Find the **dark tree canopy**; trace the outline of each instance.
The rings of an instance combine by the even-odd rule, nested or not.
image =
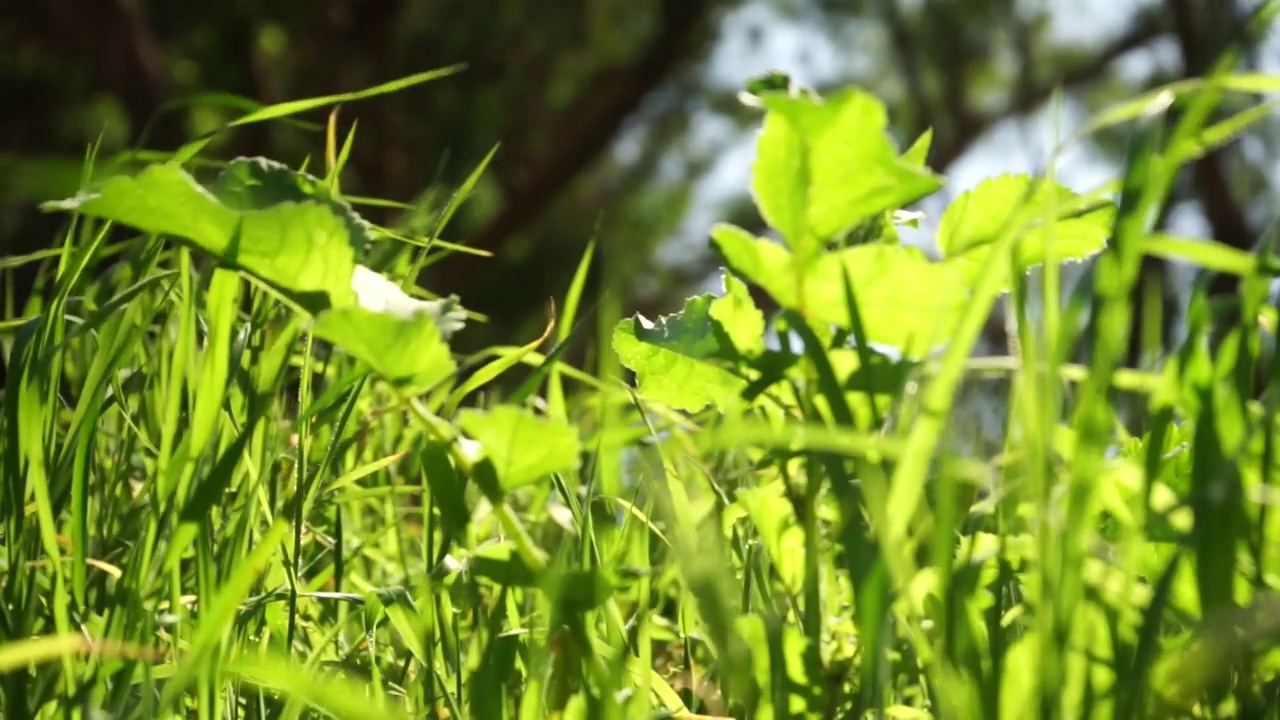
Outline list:
[[[489,336],[475,341],[515,340],[536,329],[546,297],[561,295],[590,237],[636,282],[632,299],[642,310],[663,312],[689,284],[701,282],[714,259],[695,253],[663,267],[653,250],[675,235],[694,196],[694,183],[729,145],[693,142],[695,124],[719,116],[743,132],[757,117],[734,99],[744,77],[728,82],[707,70],[706,60],[743,25],[724,22],[752,10],[840,49],[842,55],[823,82],[863,84],[889,102],[900,143],[933,128],[932,167],[944,173],[1006,121],[1042,111],[1057,90],[1088,111],[1158,82],[1202,73],[1233,46],[1242,65],[1256,62],[1262,36],[1246,32],[1252,4],[1233,0],[1167,0],[1116,7],[1088,42],[1061,40],[1053,29],[1072,20],[1068,2],[1045,2],[1037,9],[1009,0],[848,1],[844,0],[599,0],[529,4],[492,0],[230,3],[197,6],[136,0],[56,0],[16,5],[0,21],[0,40],[7,49],[0,61],[0,239],[6,255],[27,252],[51,242],[59,221],[32,211],[34,202],[74,190],[86,146],[99,141],[107,154],[134,146],[170,151],[192,135],[212,130],[244,109],[244,97],[263,104],[353,90],[425,70],[465,62],[463,74],[341,109],[342,128],[357,124],[355,150],[343,184],[346,192],[418,203],[420,212],[380,212],[375,219],[425,233],[424,221],[497,145],[494,161],[444,237],[495,253],[490,259],[456,255],[429,269],[420,281],[434,292],[458,292],[469,306],[491,317]],[[1251,205],[1272,185],[1275,144],[1248,155],[1233,147],[1196,162],[1170,212],[1185,204],[1201,216],[1214,236],[1242,248],[1255,243],[1262,221]],[[264,153],[296,164],[323,151],[322,135],[314,130],[268,123],[223,135],[210,150],[219,157]],[[779,27],[750,21],[744,47],[760,49]],[[1119,157],[1125,141],[1121,134],[1102,134],[1089,142],[1106,157]],[[745,201],[722,209],[722,216],[751,215]],[[780,70],[804,67],[804,58],[778,57]],[[624,135],[635,151],[616,152]]]

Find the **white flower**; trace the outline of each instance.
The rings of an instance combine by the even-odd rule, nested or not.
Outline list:
[[[480,442],[459,435],[456,439],[456,442],[463,455],[471,462],[475,462],[479,460],[483,453],[483,448]]]
[[[401,319],[411,319],[425,313],[434,318],[445,339],[463,327],[465,315],[454,297],[430,301],[413,298],[404,292],[398,285],[382,275],[362,265],[357,265],[352,278],[352,288],[356,295],[359,306],[373,312],[389,314]]]
[[[897,224],[904,224],[915,225],[925,218],[925,214],[919,211],[901,210],[896,210],[893,214],[893,222]]]
[[[352,280],[352,289],[356,293],[358,302],[361,307],[374,312],[392,314],[404,320],[428,310],[432,303],[415,299],[406,294],[399,286],[382,275],[362,265],[357,265]]]

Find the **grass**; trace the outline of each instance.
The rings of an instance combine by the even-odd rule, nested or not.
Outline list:
[[[724,296],[690,299],[681,313],[650,323],[622,317],[617,289],[625,269],[608,266],[601,298],[583,297],[592,244],[543,336],[445,362],[450,371],[410,386],[440,366],[388,361],[411,336],[323,323],[349,306],[305,307],[269,265],[236,264],[177,230],[136,232],[161,215],[78,204],[57,250],[2,270],[39,273],[38,292],[3,325],[8,370],[0,429],[4,500],[0,501],[0,708],[5,718],[774,717],[1280,717],[1280,611],[1274,475],[1277,401],[1267,288],[1276,266],[1266,245],[1256,254],[1161,235],[1149,222],[1185,162],[1261,117],[1253,107],[1216,125],[1207,122],[1224,89],[1273,92],[1275,79],[1224,77],[1220,84],[1178,85],[1182,116],[1172,125],[1134,105],[1103,116],[1109,124],[1132,123],[1133,146],[1122,180],[1099,193],[1117,200],[1100,225],[1054,225],[1035,274],[1007,271],[1048,210],[1032,188],[996,227],[947,234],[964,291],[941,355],[882,355],[870,341],[900,324],[853,265],[824,276],[823,263],[872,250],[918,274],[917,260],[875,243],[823,250],[816,220],[787,212],[856,184],[806,175],[755,188],[764,216],[782,218],[796,286],[769,285],[740,251],[758,246],[722,226],[713,233],[730,266]],[[1193,292],[1186,335],[1153,370],[1123,369],[1138,263],[1148,253],[1242,276],[1241,298],[1223,303]],[[998,455],[957,453],[962,388],[994,373],[1008,398]],[[460,249],[372,228],[377,271],[397,280]],[[1004,295],[1016,320],[1016,353],[1000,359],[970,357],[991,304]],[[1076,250],[1067,229],[1104,228],[1080,292],[1064,294],[1058,261]],[[737,278],[759,282],[777,296],[784,311],[767,327]],[[590,322],[604,339],[587,368],[560,361]],[[332,198],[352,136],[340,147],[330,122],[323,183]],[[1118,389],[1138,398],[1140,435],[1129,436],[1115,409]],[[772,95],[766,137],[800,130],[784,122],[792,94]],[[336,99],[254,110],[243,122],[278,120]],[[886,206],[853,223],[874,237],[885,232]],[[812,298],[826,291],[845,322],[832,328]],[[894,165],[914,188],[932,183],[924,169]],[[831,149],[803,133],[794,138],[819,155]],[[1085,363],[1069,362],[1086,326]],[[448,338],[422,335],[424,357]],[[442,230],[467,187],[436,218]],[[190,161],[203,138],[180,151]]]

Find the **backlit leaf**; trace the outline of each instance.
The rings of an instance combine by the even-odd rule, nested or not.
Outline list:
[[[926,197],[941,187],[941,180],[914,158],[902,158],[886,132],[887,118],[885,107],[879,100],[861,90],[849,89],[826,98],[772,93],[763,96],[768,111],[758,143],[752,191],[763,218],[783,235],[795,254],[807,258],[825,242],[860,223]]]
[[[723,408],[741,393],[748,383],[730,369],[736,354],[712,313],[716,299],[709,294],[688,299],[681,313],[661,317],[654,323],[641,316],[624,320],[615,327],[611,343],[622,364],[636,373],[640,394],[649,400],[692,412],[700,410],[709,404]],[[721,315],[730,316],[735,314],[734,304],[741,301],[730,299],[727,305],[717,306]],[[749,320],[734,326],[734,332],[741,337]]]
[[[573,471],[579,463],[580,441],[576,430],[565,422],[542,417],[518,407],[505,405],[486,410],[465,409],[459,413],[458,424],[479,446],[482,452],[492,463],[503,489],[508,491],[540,480],[552,473]]]
[[[990,247],[1006,229],[1021,235],[1015,246],[1017,267],[1024,272],[1045,262],[1051,243],[1054,256],[1059,261],[1081,261],[1103,250],[1110,235],[1116,209],[1111,204],[1086,206],[1086,201],[1074,192],[1058,184],[1024,175],[1006,175],[984,181],[972,190],[962,194],[948,207],[941,220],[938,236],[938,246],[947,263],[969,277],[981,268]]]
[[[955,326],[970,296],[964,278],[947,265],[931,262],[918,250],[907,246],[874,244],[858,246],[819,256],[800,274],[792,254],[782,247],[728,225],[716,225],[712,237],[732,270],[766,290],[781,306],[798,311],[809,318],[849,329],[853,325],[845,297],[845,273],[849,276],[868,341],[900,349],[906,357],[919,358],[943,343]]]
[[[765,349],[764,341],[765,323],[763,314],[755,305],[745,284],[734,276],[726,273],[723,277],[725,294],[712,302],[708,314],[717,324],[738,354],[750,357],[758,354]]]
[[[268,284],[317,317],[312,331],[368,364],[383,377],[410,390],[425,389],[451,375],[455,368],[445,340],[462,326],[462,312],[453,298],[428,302],[409,297],[396,283],[356,262],[370,236],[370,226],[344,202],[329,195],[319,180],[272,161],[259,158],[240,158],[232,162],[208,190],[176,163],[155,164],[134,176],[115,176],[68,200],[44,204],[46,210],[70,210],[127,225],[146,232],[172,236],[209,255],[225,267],[240,270]]]
[[[429,314],[400,317],[387,313],[375,312],[362,307],[345,307],[326,311],[318,317],[312,328],[315,335],[337,345],[355,357],[367,363],[380,376],[408,392],[424,391],[453,374],[456,367],[435,317]]]
[[[227,206],[175,163],[153,164],[134,176],[113,176],[96,188],[65,200],[43,204],[45,210],[67,210],[127,225],[149,233],[169,235],[185,241],[227,265],[242,270],[275,287],[313,313],[332,307],[354,304],[352,285],[356,254],[348,224],[330,206],[317,202],[288,202],[242,210]]]

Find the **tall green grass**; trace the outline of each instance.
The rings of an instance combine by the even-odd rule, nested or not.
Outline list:
[[[1277,266],[1267,241],[1254,254],[1161,234],[1151,223],[1180,167],[1263,116],[1255,105],[1211,123],[1222,96],[1274,93],[1280,78],[1220,74],[1117,107],[1087,128],[1128,127],[1133,139],[1122,179],[1093,193],[1071,194],[1045,178],[996,179],[957,202],[944,221],[947,260],[932,265],[894,244],[894,212],[941,183],[922,164],[929,137],[900,155],[886,137],[875,99],[853,91],[820,101],[788,88],[760,94],[766,116],[753,192],[784,247],[720,225],[711,233],[728,266],[723,296],[690,298],[681,313],[652,321],[622,317],[621,269],[604,257],[604,295],[583,297],[596,245],[591,244],[543,334],[466,357],[446,356],[448,304],[423,325],[358,314],[338,286],[239,247],[189,199],[177,163],[94,185],[71,203],[59,249],[3,271],[39,273],[38,293],[4,325],[0,612],[0,710],[4,717],[390,718],[879,717],[905,718],[1268,717],[1280,715],[1275,488],[1274,308],[1265,292]],[[1242,276],[1241,297],[1209,300],[1197,289],[1187,312],[1189,332],[1153,372],[1122,368],[1142,256],[1174,258]],[[298,207],[355,218],[337,182],[355,133],[340,144],[331,121],[321,179],[270,168],[251,176],[232,226],[237,237],[312,243]],[[1003,379],[1009,400],[997,457],[956,454],[960,388],[981,374]],[[465,248],[349,222],[344,231],[370,240],[356,255],[397,283]],[[982,323],[1000,296],[1008,297],[1017,339],[1010,357],[972,358]],[[1115,408],[1118,391],[1143,398],[1145,433],[1128,437]],[[259,109],[237,123],[277,120],[359,95]],[[1063,292],[1060,262],[1090,256],[1092,272],[1074,295]],[[588,368],[561,359],[593,324],[602,339]],[[766,324],[743,281],[764,285],[784,309]],[[935,297],[946,312],[912,310],[945,286],[965,295]],[[892,179],[890,191],[862,192],[872,170]],[[876,342],[892,336],[923,352],[882,352]],[[298,194],[260,203],[281,177]],[[438,210],[439,233],[471,184]],[[172,160],[193,160],[208,138],[187,145]],[[397,91],[437,73],[376,89]],[[1089,363],[1070,362],[1083,341]]]

